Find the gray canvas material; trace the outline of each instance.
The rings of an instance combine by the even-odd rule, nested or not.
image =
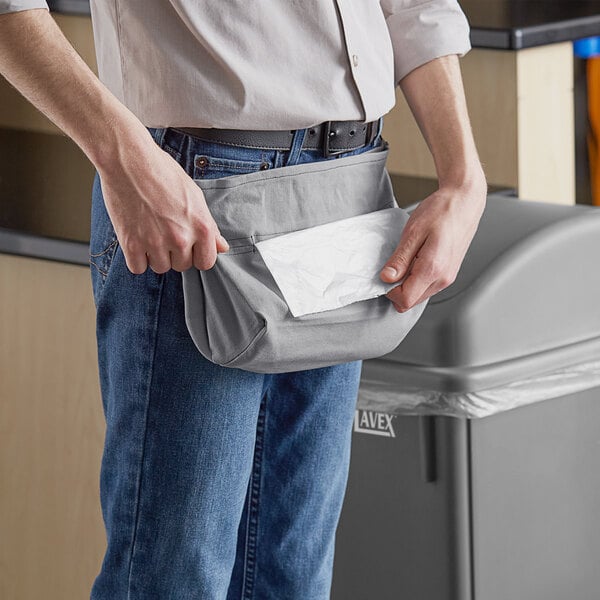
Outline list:
[[[398,313],[389,299],[384,296],[354,303],[333,310],[293,317],[278,287],[255,246],[256,242],[286,233],[391,207],[398,207],[385,165],[388,152],[386,144],[375,150],[358,155],[215,179],[194,179],[203,191],[208,207],[230,248],[228,252],[219,254],[213,268],[205,271],[192,268],[182,273],[186,323],[193,341],[203,356],[219,365],[263,373],[289,372],[323,367],[359,359],[374,358],[393,351],[420,318],[427,302],[423,302],[405,313]]]

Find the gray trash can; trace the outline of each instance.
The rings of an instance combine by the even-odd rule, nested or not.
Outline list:
[[[431,300],[420,321],[394,352],[364,363],[355,422],[349,480],[337,535],[332,600],[599,600],[600,588],[600,210],[594,207],[549,205],[492,195],[456,282]]]

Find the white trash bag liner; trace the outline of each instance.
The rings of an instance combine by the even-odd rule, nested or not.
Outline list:
[[[398,384],[362,378],[359,390],[357,408],[398,415],[436,415],[469,418],[481,418],[523,406],[580,392],[600,386],[600,360],[579,364],[527,379],[519,380],[503,386],[475,392],[446,392],[434,390],[399,388]]]

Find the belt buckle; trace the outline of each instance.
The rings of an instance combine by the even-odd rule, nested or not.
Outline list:
[[[331,138],[331,127],[332,121],[327,121],[325,124],[324,138],[323,143],[323,152],[326,157],[334,156],[340,154],[351,151],[347,149],[336,150],[332,151],[329,146],[329,142]],[[376,121],[367,122],[367,129],[364,142],[352,150],[357,149],[370,143],[373,141],[374,125]]]
[[[329,157],[338,155],[348,151],[343,149],[341,150],[331,150],[329,144],[331,137],[331,127],[332,121],[326,121],[325,124],[323,144],[323,152],[325,157]]]

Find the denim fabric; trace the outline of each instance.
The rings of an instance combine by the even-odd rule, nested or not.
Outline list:
[[[181,272],[131,274],[104,205],[100,177],[96,172],[92,196],[91,275],[97,314],[98,359],[106,433],[100,480],[100,499],[107,537],[106,554],[91,591],[91,600],[325,600],[330,594],[335,534],[347,482],[352,426],[362,361],[356,361],[323,368],[290,373],[262,374],[217,365],[204,358],[195,347],[185,325]],[[273,151],[206,143],[176,130],[148,128],[156,142],[196,178],[211,178],[324,159],[319,150],[301,150],[302,129],[295,133],[291,151]],[[380,135],[373,144],[354,152],[367,151],[381,143]]]

